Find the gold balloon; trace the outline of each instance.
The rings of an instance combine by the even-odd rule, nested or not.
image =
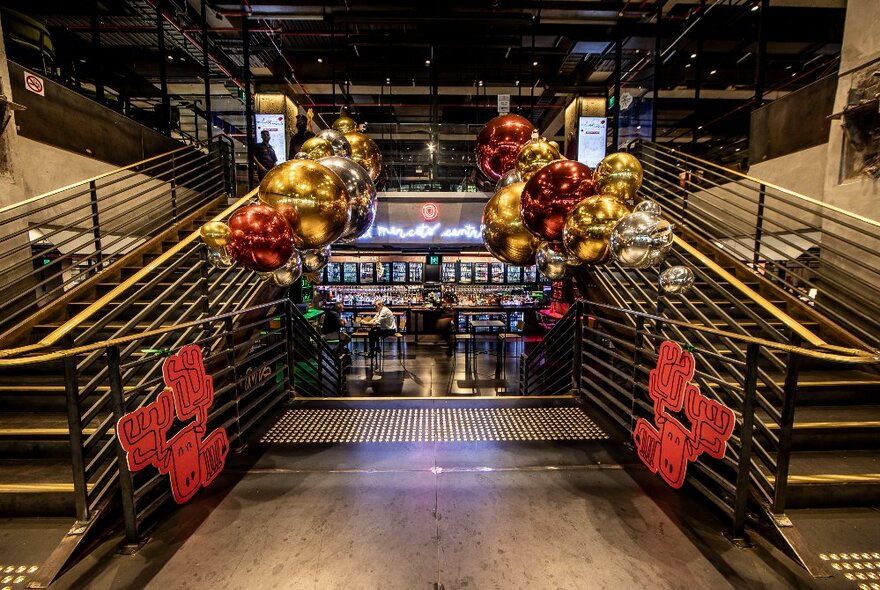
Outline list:
[[[261,182],[258,193],[260,201],[278,211],[291,227],[295,247],[301,250],[321,248],[330,244],[342,235],[348,222],[350,213],[349,205],[350,197],[338,175],[325,166],[310,160],[289,160],[270,170]]]
[[[225,251],[226,246],[230,244],[231,229],[226,223],[219,221],[210,221],[201,226],[200,231],[200,235],[207,246],[213,250]]]
[[[609,237],[617,221],[630,212],[629,208],[622,202],[612,196],[604,194],[585,199],[576,205],[567,218],[563,231],[563,243],[566,250],[569,254],[588,264],[600,264],[610,260]]]
[[[326,139],[318,137],[311,137],[304,142],[300,150],[305,154],[306,159],[317,160],[334,155],[332,143]]]
[[[521,198],[524,182],[517,182],[500,189],[486,204],[482,220],[483,226],[482,235],[488,251],[498,259],[509,264],[524,266],[534,264],[536,252],[540,240],[526,229],[520,216]]]
[[[598,193],[612,196],[622,201],[632,201],[641,185],[643,177],[642,167],[637,158],[629,153],[619,152],[606,156],[597,166],[594,172],[594,184]]]
[[[374,141],[362,133],[355,131],[344,133],[351,147],[352,154],[351,159],[361,165],[368,173],[374,182],[378,179],[382,166],[382,156],[377,146]]]
[[[558,148],[543,138],[529,140],[520,150],[517,155],[516,160],[515,167],[523,181],[527,181],[531,176],[541,168],[550,163],[561,158]]]
[[[549,145],[558,151],[559,151],[560,147],[557,141],[548,141]]]
[[[337,131],[344,134],[351,132],[357,131],[357,125],[355,121],[349,117],[345,116],[341,116],[332,123],[332,128]]]

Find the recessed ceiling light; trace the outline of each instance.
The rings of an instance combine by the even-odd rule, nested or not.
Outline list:
[[[697,57],[697,53],[692,53],[690,56],[691,59],[695,59]]]
[[[715,75],[717,72],[717,70],[714,70],[714,69],[710,71],[710,75]]]
[[[318,63],[323,63],[323,59],[320,57],[318,57],[317,60]]]
[[[686,63],[684,67],[686,68],[690,68],[691,66],[692,65],[688,63],[687,65]]]
[[[753,12],[757,11],[759,9],[759,5],[757,4],[755,4],[749,9]]]
[[[699,127],[696,129],[701,130],[703,129],[703,126],[697,126]]]
[[[533,61],[532,66],[536,66],[538,65],[538,61]]]
[[[789,65],[784,69],[788,70],[792,69],[792,65]]]
[[[425,60],[425,65],[428,66],[430,66],[431,62],[430,58]]]
[[[481,88],[483,85],[483,81],[481,80],[480,79],[478,83]]]

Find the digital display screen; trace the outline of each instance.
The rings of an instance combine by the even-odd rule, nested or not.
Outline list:
[[[531,265],[523,268],[523,282],[528,283],[535,283],[537,280],[537,270],[535,265]]]
[[[409,267],[409,282],[415,283],[419,283],[423,282],[424,271],[424,267],[423,263],[408,263]]]
[[[341,269],[339,263],[328,263],[325,269],[325,282],[330,283],[341,283]]]
[[[256,132],[255,136],[260,139],[263,130],[269,132],[269,143],[272,147],[275,153],[277,161],[279,164],[287,160],[286,140],[285,129],[285,122],[283,114],[261,114],[259,113],[255,115]]]
[[[577,160],[591,168],[595,168],[598,163],[604,158],[606,150],[607,136],[607,132],[606,125],[607,121],[605,117],[580,117],[578,125],[577,156]]]
[[[507,283],[512,284],[517,284],[521,282],[521,268],[517,266],[511,265],[507,265]]]
[[[387,283],[391,282],[391,263],[386,262],[376,263],[376,283]]]
[[[491,279],[491,283],[496,284],[504,284],[504,264],[499,262],[495,263],[491,263],[490,268]]]
[[[473,263],[467,262],[463,262],[459,264],[460,272],[460,276],[459,281],[462,283],[473,283]]]
[[[357,263],[351,262],[343,263],[343,283],[357,283]]]
[[[363,284],[374,283],[374,263],[370,262],[366,262],[364,263],[360,263],[360,283]]]
[[[488,283],[488,263],[474,263],[474,283]]]
[[[407,283],[407,263],[403,262],[392,262],[392,281],[395,283]]]
[[[456,264],[449,262],[443,262],[441,269],[441,282],[448,283],[454,283],[456,280]]]

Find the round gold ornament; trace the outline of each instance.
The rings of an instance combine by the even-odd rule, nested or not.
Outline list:
[[[516,158],[515,168],[522,180],[526,181],[536,172],[541,168],[550,163],[561,158],[558,148],[553,146],[545,138],[531,139],[519,151]]]
[[[311,160],[316,160],[334,155],[334,151],[332,143],[327,139],[315,136],[308,139],[302,144],[301,151],[305,154],[305,158]]]
[[[357,131],[357,125],[355,121],[349,117],[345,116],[341,116],[333,122],[332,127],[335,130],[341,133],[345,134],[350,132]]]
[[[524,266],[534,264],[536,251],[539,240],[524,227],[520,214],[520,199],[525,182],[518,182],[509,185],[496,192],[486,204],[482,218],[483,228],[482,235],[488,251],[498,259],[509,264]]]
[[[352,131],[344,134],[350,145],[352,154],[351,159],[361,165],[368,173],[373,182],[377,180],[381,171],[382,165],[382,156],[375,142],[367,136],[362,133],[356,131]]]
[[[261,182],[258,193],[260,201],[278,211],[291,227],[296,248],[302,250],[321,248],[330,244],[342,235],[349,220],[350,210],[350,198],[343,182],[336,173],[319,163],[309,160],[289,160],[270,170]]]
[[[629,153],[617,152],[606,156],[597,166],[594,172],[594,183],[597,193],[609,195],[621,201],[632,201],[641,185],[643,177],[643,169],[637,158]]]
[[[224,251],[230,242],[231,233],[231,229],[226,223],[219,221],[211,221],[202,225],[200,229],[200,235],[205,243],[211,250]]]
[[[616,223],[624,216],[630,212],[628,207],[622,202],[611,196],[603,194],[587,198],[582,201],[572,210],[567,219],[563,231],[563,242],[566,252],[587,264],[602,264],[610,259],[609,238]]]

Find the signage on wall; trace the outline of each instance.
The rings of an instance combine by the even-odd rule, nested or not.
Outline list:
[[[498,94],[497,97],[497,106],[499,114],[506,114],[510,112],[510,94]]]
[[[592,169],[604,158],[606,153],[607,131],[606,129],[607,121],[605,117],[582,117],[579,117],[578,127],[577,160],[586,165]]]
[[[425,221],[432,221],[436,220],[439,216],[439,208],[435,203],[429,202],[421,206],[422,219]]]
[[[24,75],[24,84],[25,88],[32,92],[41,96],[45,96],[45,87],[43,79],[25,70]]]
[[[464,200],[449,199],[442,202],[436,201],[417,201],[408,197],[384,199],[380,198],[374,224],[356,243],[407,244],[424,243],[449,245],[456,244],[478,244],[482,242],[482,214],[485,202],[472,196]]]
[[[285,125],[284,114],[264,114],[260,113],[255,114],[256,134],[257,142],[262,141],[261,136],[262,131],[268,131],[270,135],[269,142],[275,152],[278,164],[287,160]]]
[[[162,475],[168,475],[174,501],[182,504],[191,499],[199,489],[212,483],[224,466],[229,449],[229,441],[225,429],[219,427],[207,434],[208,411],[214,400],[213,377],[206,374],[202,351],[198,345],[188,345],[165,359],[162,369],[165,387],[154,402],[122,416],[116,424],[117,438],[125,451],[129,471],[136,472],[153,465]],[[188,422],[172,436],[168,436],[176,417],[179,422]]]
[[[694,462],[703,452],[716,459],[722,459],[726,451],[726,444],[732,433],[735,423],[735,416],[732,410],[722,404],[703,395],[698,385],[692,381],[695,369],[694,357],[675,342],[665,341],[659,346],[657,366],[649,372],[648,392],[653,402],[653,424],[643,418],[637,419],[633,432],[633,437],[639,457],[653,473],[658,473],[672,488],[680,488],[684,482],[688,462]],[[672,413],[682,413],[690,423],[689,429]]]

